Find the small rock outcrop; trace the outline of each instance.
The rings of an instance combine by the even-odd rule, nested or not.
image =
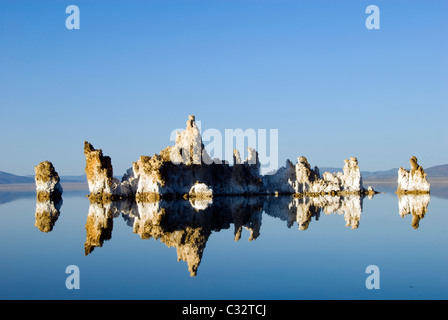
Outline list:
[[[191,188],[188,195],[189,195],[189,198],[212,198],[213,196],[213,190],[203,183],[200,183],[196,182]]]
[[[418,166],[417,158],[414,156],[410,158],[411,167],[410,172],[402,167],[398,170],[398,181],[397,194],[422,194],[430,192],[430,186],[423,168],[419,164]]]
[[[60,183],[60,178],[53,165],[50,161],[44,161],[35,166],[35,174],[36,192],[36,196],[38,201],[43,201],[47,200],[60,198],[63,192],[63,189]]]

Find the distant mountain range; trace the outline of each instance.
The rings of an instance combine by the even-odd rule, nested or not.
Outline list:
[[[386,180],[397,179],[398,168],[394,168],[389,170],[383,171],[376,171],[372,172],[366,171],[361,171],[364,180]],[[30,183],[34,183],[34,176],[21,176],[8,173],[0,171],[0,184],[13,184]],[[427,174],[428,178],[448,178],[448,163],[443,165],[438,165],[424,169]],[[87,182],[86,176],[84,175],[75,176],[61,176],[61,182],[64,183],[83,182]],[[342,168],[328,167],[320,167],[319,170],[321,174],[326,171],[333,173],[336,172],[342,172]],[[116,177],[120,180],[121,180],[121,177]]]
[[[0,184],[13,184],[30,183],[35,183],[34,176],[27,175],[29,176],[21,176],[8,173],[1,171],[0,172]],[[61,182],[87,182],[86,176],[85,175],[82,175],[78,176],[61,176]]]
[[[394,168],[389,170],[383,171],[372,171],[374,172],[366,171],[361,171],[362,177],[365,180],[389,180],[398,178],[398,172],[399,168]],[[448,163],[443,165],[439,165],[427,168],[424,168],[428,178],[448,178]],[[342,171],[343,168],[323,167],[318,169],[321,174],[326,171],[333,173],[333,172],[337,172]]]

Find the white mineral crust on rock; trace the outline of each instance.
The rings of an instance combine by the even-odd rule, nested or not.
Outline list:
[[[61,195],[63,191],[63,189],[60,183],[60,179],[58,174],[55,169],[52,163],[48,161],[44,161],[35,166],[35,178],[37,197],[45,197],[45,195],[49,198],[55,196],[57,197]]]
[[[182,163],[188,165],[193,164],[200,165],[203,163],[210,164],[212,160],[207,153],[202,142],[202,138],[198,127],[195,122],[195,115],[190,115],[186,125],[186,129],[184,131],[176,133],[176,141],[175,145],[171,148],[170,153],[170,159],[172,163],[178,164]]]
[[[426,178],[426,174],[421,166],[418,166],[417,159],[414,155],[410,160],[411,168],[410,172],[402,167],[398,171],[398,184],[397,193],[428,193],[430,190],[430,185]]]
[[[357,192],[363,190],[362,179],[359,166],[358,165],[358,161],[356,157],[350,157],[350,159],[345,159],[345,164],[343,168],[343,174],[341,178],[342,186],[342,191]]]
[[[206,198],[214,196],[213,195],[213,191],[210,187],[203,183],[196,182],[191,188],[189,192],[189,196],[192,197]]]
[[[268,178],[273,181],[277,176],[280,181],[276,181],[274,182],[279,185],[288,183],[293,189],[296,194],[323,194],[343,192],[348,193],[359,193],[364,191],[362,184],[362,178],[358,164],[357,158],[353,157],[346,161],[342,173],[340,172],[333,174],[329,172],[324,172],[321,178],[318,167],[311,168],[306,158],[302,156],[297,159],[294,174],[289,170],[284,171],[281,176],[277,174],[273,175],[275,178]],[[281,181],[286,179],[288,181]]]

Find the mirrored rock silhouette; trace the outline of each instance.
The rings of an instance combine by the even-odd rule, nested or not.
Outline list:
[[[57,198],[53,199],[48,199],[40,201],[38,198],[36,201],[35,222],[35,226],[41,231],[46,233],[52,231],[55,224],[59,217],[60,213],[60,209],[63,203],[62,198]]]
[[[424,218],[427,211],[428,206],[430,202],[430,194],[398,194],[398,199],[399,213],[402,218],[409,214],[413,215],[412,216],[412,220],[411,224],[414,229],[418,229],[419,227],[420,220]]]
[[[89,210],[85,227],[86,231],[85,251],[85,255],[89,254],[97,247],[102,247],[104,241],[110,240],[112,236],[113,222],[113,218],[119,215],[117,204],[119,207],[119,203],[108,202],[108,203],[95,202],[91,202],[89,206]]]
[[[362,210],[363,197],[354,195],[338,196],[323,195],[315,197],[302,197],[294,198],[290,196],[266,197],[261,196],[247,197],[218,197],[207,199],[197,199],[163,200],[152,202],[137,202],[129,200],[114,201],[103,203],[94,201],[90,203],[86,226],[85,255],[91,254],[95,247],[101,247],[104,242],[112,238],[113,219],[121,215],[128,226],[142,239],[154,239],[163,243],[168,247],[176,248],[178,261],[183,261],[187,263],[190,276],[196,276],[208,240],[212,233],[231,228],[233,223],[233,239],[238,242],[241,238],[245,228],[249,233],[248,241],[256,240],[260,235],[263,213],[287,222],[288,228],[297,223],[299,231],[308,229],[312,219],[319,220],[321,214],[329,215],[333,213],[343,215],[347,226],[353,229],[358,228]]]
[[[260,233],[262,206],[262,198],[227,197],[214,199],[213,202],[205,200],[199,200],[200,204],[186,200],[149,202],[136,202],[137,210],[123,211],[123,216],[127,215],[128,224],[132,221],[133,232],[139,235],[143,239],[153,238],[160,241],[169,247],[176,247],[178,259],[187,262],[191,277],[196,275],[207,241],[212,232],[230,228],[233,222],[235,229],[235,240],[239,240],[243,226],[250,231],[249,240],[256,239]]]
[[[286,221],[288,229],[296,222],[299,230],[307,230],[312,219],[319,220],[321,213],[326,215],[333,214],[339,214],[343,215],[346,222],[346,226],[354,229],[358,228],[363,206],[363,196],[351,195],[342,196],[320,195],[321,196],[309,197],[303,196],[294,198],[286,197],[271,198],[270,200],[265,202],[264,209],[265,213],[279,219]]]

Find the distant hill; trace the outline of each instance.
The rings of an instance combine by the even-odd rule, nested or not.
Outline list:
[[[86,175],[82,175],[78,176],[60,176],[61,182],[87,182],[87,180]]]
[[[361,171],[363,179],[370,180],[380,180],[397,179],[398,173],[399,168],[393,168],[393,169],[382,171]],[[448,163],[443,165],[439,165],[427,168],[424,168],[428,178],[448,178]],[[342,172],[342,168],[328,167],[318,168],[321,174],[327,171],[331,173],[338,172]]]
[[[0,171],[0,184],[6,184],[25,183],[34,183],[34,178],[24,176],[20,176]]]
[[[398,172],[399,168],[394,168],[389,170],[383,171],[377,171],[373,172],[363,171],[361,172],[362,174],[363,179],[397,179],[398,175]]]
[[[426,172],[428,177],[432,178],[439,177],[448,177],[448,164],[444,164],[446,165],[440,165],[431,167],[427,169],[425,169],[425,173]]]
[[[361,172],[363,179],[385,179],[396,178],[397,176],[398,168],[394,168],[386,171],[376,171],[372,172],[368,171],[361,171]],[[343,170],[342,168],[326,167],[321,167],[323,168],[319,168],[320,175],[326,171],[330,172],[331,173],[342,172]]]
[[[29,175],[25,176],[20,176],[0,171],[0,184],[12,184],[31,183],[35,183],[34,176]],[[85,175],[82,175],[78,176],[60,176],[61,182],[87,182],[86,176]]]

